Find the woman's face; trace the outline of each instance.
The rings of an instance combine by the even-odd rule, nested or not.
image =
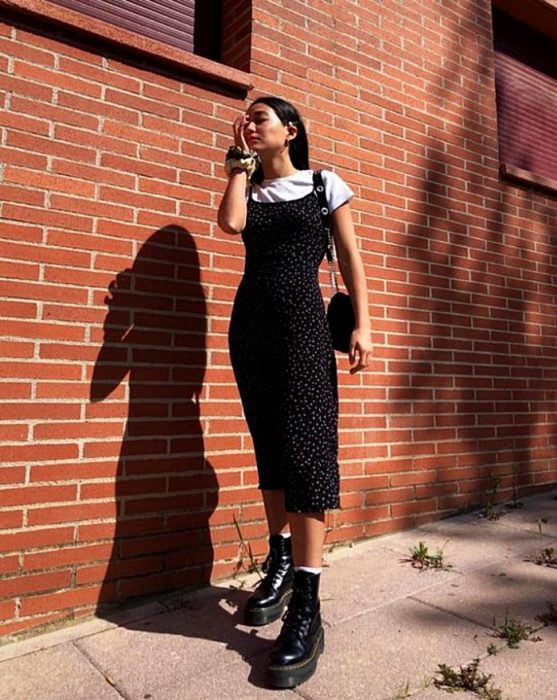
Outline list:
[[[244,128],[244,133],[247,144],[250,149],[260,153],[264,151],[283,149],[290,132],[293,127],[283,124],[274,110],[269,106],[263,103],[257,103],[250,106],[246,114]]]

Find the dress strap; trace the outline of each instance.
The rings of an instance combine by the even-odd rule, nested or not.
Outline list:
[[[328,263],[331,292],[334,295],[339,289],[336,273],[337,272],[335,261],[336,259],[334,241],[331,228],[330,215],[324,184],[321,171],[319,170],[313,172],[314,192],[318,198],[322,222],[327,236],[327,243],[326,255]]]

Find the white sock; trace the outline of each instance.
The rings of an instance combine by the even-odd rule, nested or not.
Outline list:
[[[319,567],[313,567],[301,566],[299,567],[294,567],[294,571],[303,571],[314,574],[321,574],[323,568]]]

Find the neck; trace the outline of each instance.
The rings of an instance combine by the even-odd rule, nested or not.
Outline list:
[[[291,162],[289,155],[278,154],[267,158],[261,158],[261,163],[263,171],[264,179],[271,179],[290,176],[297,172],[297,170]]]

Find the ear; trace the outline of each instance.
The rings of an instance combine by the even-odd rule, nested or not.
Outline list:
[[[289,121],[286,126],[287,132],[287,140],[291,141],[295,139],[298,133],[298,128]]]

